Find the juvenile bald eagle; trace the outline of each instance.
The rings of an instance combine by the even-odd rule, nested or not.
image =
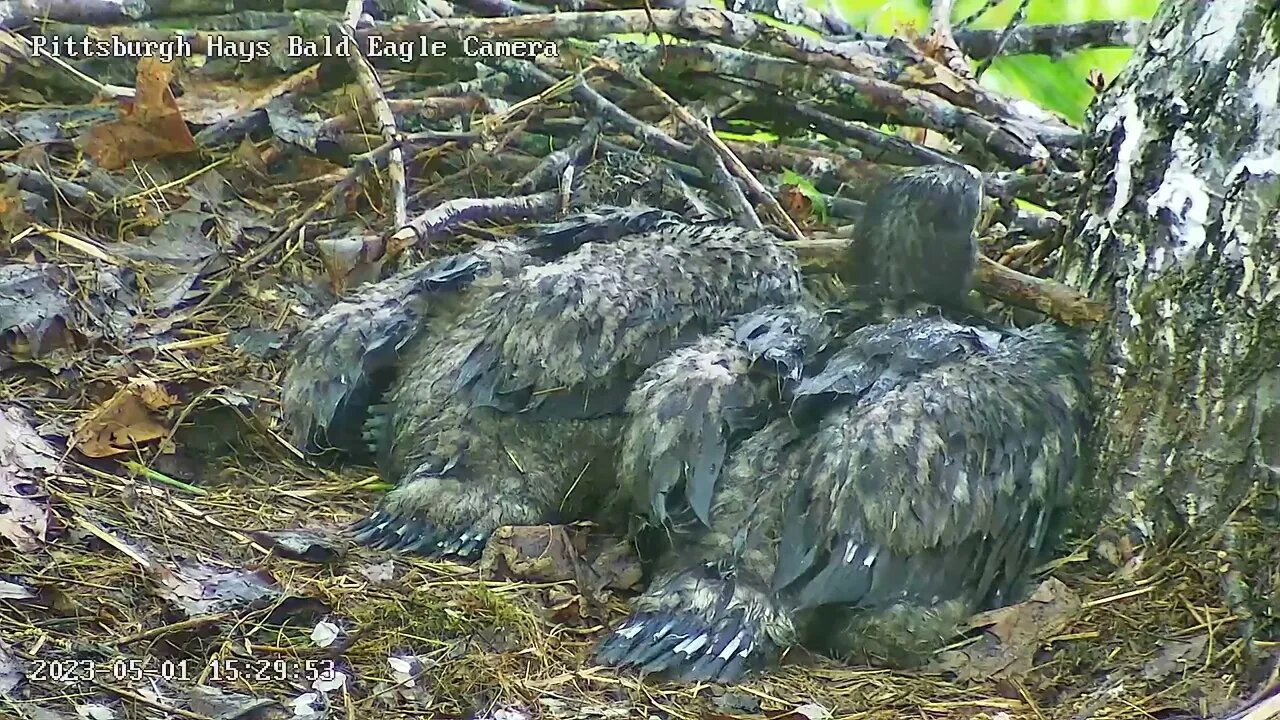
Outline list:
[[[1086,426],[1086,359],[1064,332],[1048,324],[1017,331],[974,320],[965,308],[977,255],[973,234],[981,203],[981,177],[965,167],[937,166],[909,171],[884,185],[869,202],[845,274],[854,284],[841,335],[798,378],[777,374],[778,393],[767,393],[749,356],[763,354],[737,326],[666,357],[641,376],[630,398],[619,467],[623,491],[674,546],[630,616],[600,644],[598,662],[693,680],[732,680],[796,643],[879,664],[913,664],[946,642],[969,615],[1013,596],[1045,551],[1047,532],[1081,471],[1081,442]],[[772,327],[770,343],[812,357],[811,318],[795,309],[756,324]],[[732,433],[735,408],[749,408],[754,432]]]
[[[627,396],[640,374],[660,358],[737,316],[767,305],[792,305],[800,300],[800,279],[793,255],[768,234],[718,223],[693,224],[665,210],[603,208],[533,229],[523,241],[487,243],[374,285],[315,320],[299,336],[283,394],[284,414],[297,442],[313,449],[328,444],[349,449],[362,428],[385,477],[399,483],[372,515],[354,527],[357,540],[377,547],[467,558],[475,556],[496,527],[585,517],[613,485],[614,447]]]

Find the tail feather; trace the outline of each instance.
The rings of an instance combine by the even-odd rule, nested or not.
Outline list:
[[[371,515],[352,524],[348,531],[357,543],[379,550],[472,560],[481,554],[488,539],[499,526],[541,522],[546,513],[525,496],[500,490],[484,482],[455,476],[446,470],[443,474],[428,462],[407,475],[400,485],[385,496]]]
[[[761,652],[757,634],[742,612],[731,613],[712,626],[695,613],[661,612],[639,616],[620,628],[600,646],[595,661],[601,664],[635,669],[644,674],[661,674],[682,682],[734,682],[740,680],[748,671],[762,667],[769,657]]]
[[[380,510],[352,524],[348,530],[356,542],[376,550],[382,550],[400,553],[425,555],[433,557],[452,557],[464,560],[472,560],[479,556],[488,538],[488,534],[473,529],[461,530],[438,525],[425,518],[400,515]]]
[[[337,303],[303,330],[296,339],[282,398],[285,418],[296,446],[313,450],[331,447],[357,453],[363,446],[361,435],[370,404],[377,402],[392,379],[400,350],[419,332],[430,297],[461,291],[490,269],[494,261],[517,252],[514,247],[496,243],[481,250],[440,259],[363,289],[350,299]]]

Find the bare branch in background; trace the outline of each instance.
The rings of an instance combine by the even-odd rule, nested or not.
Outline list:
[[[1005,28],[997,38],[992,53],[981,61],[974,73],[974,78],[980,78],[990,66],[994,59],[1002,53],[1005,44],[1015,29],[1024,23],[1030,0],[1021,0]]]
[[[1139,20],[1100,20],[1072,24],[1050,25],[1024,25],[1016,28],[1004,38],[1001,54],[1006,56],[1036,54],[1058,57],[1074,51],[1107,47],[1133,47],[1140,41],[1147,28],[1147,22]],[[994,56],[1003,34],[1003,30],[958,30],[955,35],[958,44],[971,58],[982,59]]]
[[[959,77],[970,77],[971,73],[966,58],[957,45],[952,28],[951,19],[954,9],[954,0],[932,0],[930,7],[930,23],[931,33],[926,44],[932,55]]]

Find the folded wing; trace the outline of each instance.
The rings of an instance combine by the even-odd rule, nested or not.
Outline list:
[[[899,602],[927,604],[962,593],[983,599],[1006,591],[1006,585],[1024,576],[1049,528],[1049,515],[1074,482],[1085,419],[1085,358],[1065,336],[1049,327],[997,332],[930,317],[897,321],[859,330],[822,371],[797,389],[797,411],[805,437],[789,454],[796,480],[788,502],[773,585],[794,595],[802,608],[834,603],[876,608]]]

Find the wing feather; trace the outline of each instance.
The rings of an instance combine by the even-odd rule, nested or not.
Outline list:
[[[1064,335],[1047,327],[997,334],[935,318],[918,318],[867,328],[851,336],[847,350],[833,356],[826,369],[800,386],[797,403],[811,421],[811,434],[792,449],[790,456],[800,467],[785,521],[804,524],[804,531],[786,527],[781,534],[774,584],[794,591],[804,607],[838,602],[877,607],[905,600],[927,603],[956,595],[960,587],[982,598],[1022,576],[1034,561],[1047,529],[1047,518],[1076,478],[1078,445],[1086,422],[1085,358]]]
[[[675,351],[657,363],[641,377],[627,403],[628,419],[620,455],[620,481],[637,499],[637,506],[646,509],[652,524],[665,524],[672,517],[682,524],[688,512],[704,526],[709,527],[716,488],[731,444],[746,432],[755,430],[780,413],[780,380],[794,375],[826,339],[826,330],[819,315],[799,305],[781,308],[766,308],[740,318],[690,346]],[[684,493],[672,495],[680,487]]]
[[[295,340],[282,396],[285,421],[296,445],[306,448],[336,447],[355,450],[369,405],[377,401],[387,386],[401,349],[421,331],[424,317],[437,305],[452,303],[479,279],[487,275],[512,273],[531,259],[517,245],[502,242],[485,244],[476,250],[436,260],[362,289],[349,299],[338,302],[307,326]]]
[[[590,417],[621,411],[629,385],[664,352],[708,332],[735,315],[766,305],[793,302],[799,298],[800,280],[793,254],[766,233],[721,225],[670,224],[644,233],[627,235],[609,243],[588,243],[558,261],[527,268],[462,320],[470,333],[482,338],[467,366],[476,368],[457,387],[472,394],[475,403],[552,418]]]

